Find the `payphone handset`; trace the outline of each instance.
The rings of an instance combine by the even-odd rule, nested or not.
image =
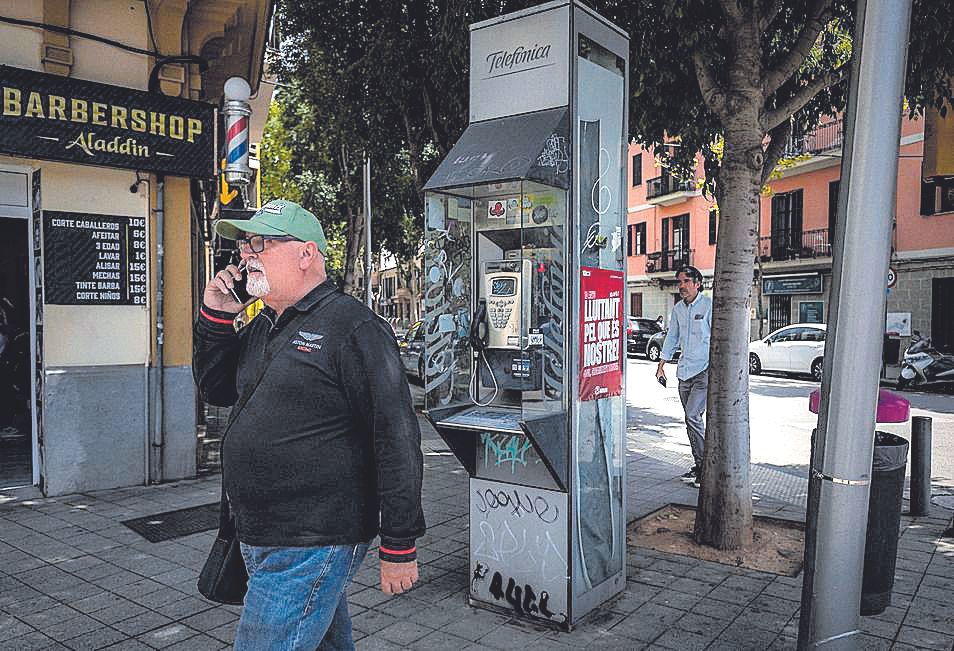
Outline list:
[[[486,301],[486,314],[487,324],[486,347],[497,349],[521,349],[527,346],[527,330],[530,326],[531,306],[531,260],[501,260],[484,262],[481,269],[483,281],[483,297],[482,301]]]

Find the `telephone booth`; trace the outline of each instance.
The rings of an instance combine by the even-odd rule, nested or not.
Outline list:
[[[624,296],[628,39],[626,34],[580,3],[562,0],[471,25],[470,125],[426,184],[424,319],[425,337],[424,368],[426,415],[470,475],[470,602],[570,628],[591,610],[625,588],[625,491]]]

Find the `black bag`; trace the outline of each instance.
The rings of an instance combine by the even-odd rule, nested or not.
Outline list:
[[[220,511],[220,524],[218,533],[208,557],[200,573],[197,585],[198,591],[209,600],[225,604],[242,605],[247,588],[248,574],[240,549],[240,545],[236,532],[234,520],[231,516],[229,505],[223,489],[223,493]]]

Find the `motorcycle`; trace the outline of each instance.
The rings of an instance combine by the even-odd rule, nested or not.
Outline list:
[[[921,338],[919,331],[914,331],[911,344],[904,352],[900,374],[897,384],[897,389],[903,389],[908,387],[949,383],[954,384],[954,355],[941,353],[933,345],[930,338]]]

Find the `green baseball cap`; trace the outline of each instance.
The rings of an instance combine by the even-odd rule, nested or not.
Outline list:
[[[306,242],[311,241],[315,242],[319,251],[326,256],[327,241],[320,223],[315,215],[295,202],[279,199],[268,202],[254,213],[250,219],[220,219],[215,222],[214,229],[217,234],[227,239],[234,240],[243,238],[246,233],[276,236],[291,236]]]

